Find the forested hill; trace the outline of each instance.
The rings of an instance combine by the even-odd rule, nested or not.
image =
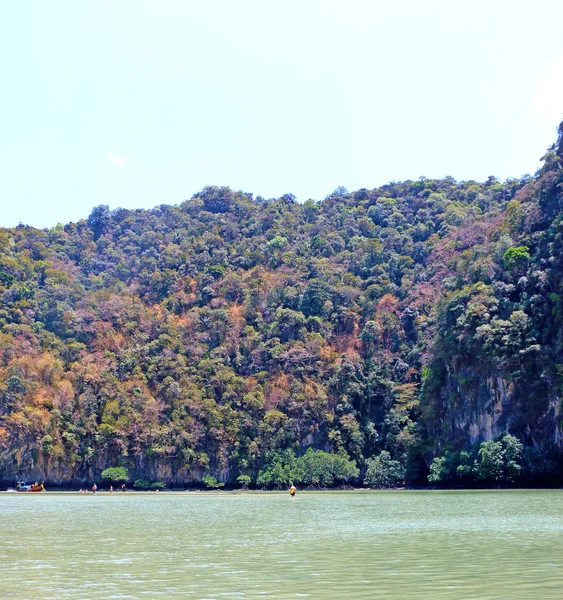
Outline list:
[[[22,225],[0,232],[0,478],[7,482],[19,476],[60,483],[93,480],[107,467],[126,466],[131,480],[160,481],[170,485],[216,480],[271,486],[284,485],[291,478],[305,485],[328,485],[346,481],[379,486],[441,482],[449,485],[504,482],[560,483],[563,472],[561,426],[563,379],[563,124],[537,175],[503,182],[491,177],[486,182],[421,179],[352,192],[339,188],[323,201],[298,204],[291,194],[269,200],[225,188],[207,187],[183,204],[144,210],[95,208],[86,220],[41,230]]]

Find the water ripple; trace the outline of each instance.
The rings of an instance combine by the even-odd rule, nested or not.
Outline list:
[[[547,600],[563,597],[562,569],[563,491],[544,491],[337,493],[301,493],[293,503],[285,494],[181,495],[108,495],[88,496],[49,494],[37,496],[0,495],[0,589],[2,598],[88,599],[183,598],[239,598],[243,600],[271,598],[372,599],[417,598],[460,599],[539,598]]]

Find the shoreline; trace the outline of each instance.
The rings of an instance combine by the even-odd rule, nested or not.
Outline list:
[[[0,490],[0,496],[37,496],[54,495],[67,496],[71,495],[84,496],[116,496],[120,497],[127,496],[245,496],[272,495],[290,495],[286,490],[160,490],[156,491],[134,490],[120,491],[99,490],[95,493],[90,491],[82,492],[77,490],[61,489],[46,490],[41,492],[18,492],[14,489]],[[297,495],[326,494],[348,494],[357,493],[370,494],[374,493],[381,494],[406,493],[482,493],[501,492],[550,491],[563,490],[563,487],[517,487],[512,488],[397,488],[379,489],[365,488],[343,489],[310,489],[298,490]]]

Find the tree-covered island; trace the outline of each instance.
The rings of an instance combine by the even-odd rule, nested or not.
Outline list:
[[[350,192],[340,187],[321,202],[297,203],[291,193],[274,200],[211,185],[178,206],[159,206],[151,210],[95,208],[86,220],[41,230],[24,225],[0,231],[0,479],[11,484],[17,476],[69,486],[106,475],[110,482],[122,474],[148,487],[205,485],[280,488],[292,483],[313,487],[363,484],[373,487],[436,485],[560,485],[563,481],[563,122],[556,143],[548,150],[538,174],[502,182],[491,176],[486,182],[421,179]]]

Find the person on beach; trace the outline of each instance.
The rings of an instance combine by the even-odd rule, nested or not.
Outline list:
[[[109,488],[109,493],[112,494],[113,492],[113,487],[111,484]]]
[[[92,487],[92,490],[93,494],[96,494],[97,490],[97,486],[95,482]]]
[[[126,487],[124,482],[121,487],[121,491],[124,492],[126,491]]]
[[[291,497],[294,498],[296,493],[296,489],[294,485],[292,483],[289,490],[289,492]]]

